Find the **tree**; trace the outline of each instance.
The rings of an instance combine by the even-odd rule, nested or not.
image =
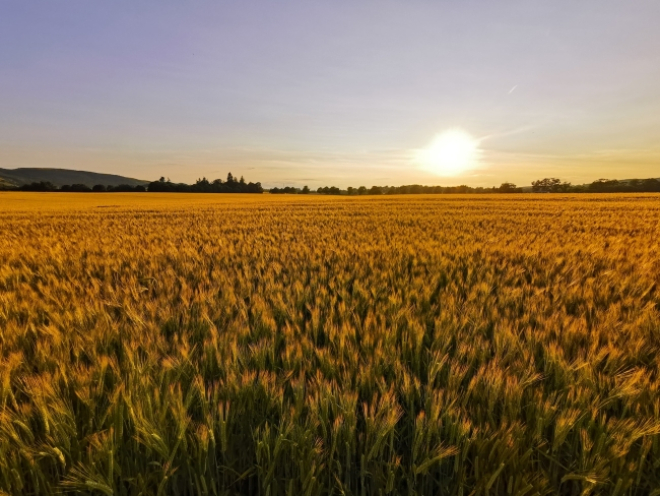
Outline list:
[[[138,191],[138,186],[134,187],[130,185],[126,184],[119,184],[121,185],[112,186],[108,186],[105,191],[112,192],[133,192]],[[155,184],[161,184],[160,182],[156,182]],[[166,185],[162,187],[167,187],[167,183]],[[144,191],[144,187],[142,187],[143,189]]]
[[[269,192],[272,194],[296,194],[299,192],[298,191],[295,187],[288,186],[281,188],[275,187],[270,189]]]
[[[34,182],[30,184],[23,185],[18,188],[18,190],[23,191],[43,192],[54,191],[58,190],[56,186],[50,182],[44,181],[39,182]]]
[[[650,179],[646,179],[642,180],[640,189],[645,192],[660,192],[660,180],[652,178],[648,178]]]
[[[329,187],[325,186],[327,187],[322,187],[318,188],[317,192],[320,194],[333,195],[339,195],[341,194],[341,190],[337,187]]]
[[[306,185],[302,188],[301,193],[302,194],[309,194],[310,192],[310,188]]]
[[[513,183],[506,182],[501,184],[499,188],[496,190],[502,193],[513,193],[522,192],[522,189],[517,187],[514,183]]]
[[[610,180],[602,178],[598,180],[593,182],[589,185],[589,190],[598,192],[621,191],[624,189],[619,181],[615,180]]]
[[[372,195],[382,195],[383,193],[381,188],[377,186],[372,186],[369,191],[369,194]]]
[[[78,184],[80,183],[76,184],[68,185],[63,185],[60,189],[65,192],[90,192],[93,190],[84,184]]]
[[[564,192],[569,190],[571,186],[571,183],[563,182],[557,178],[543,178],[545,179],[534,181],[532,183],[532,190],[535,192],[545,193],[556,192]]]
[[[367,188],[364,186],[360,186],[358,189],[358,193],[359,195],[363,195],[367,194]]]
[[[556,178],[545,178],[541,180],[537,180],[532,182],[532,190],[535,192],[547,193],[552,191],[557,185],[561,183],[561,180]]]
[[[92,189],[93,192],[104,192],[106,191],[106,187],[105,185],[97,184],[98,185],[94,185]]]

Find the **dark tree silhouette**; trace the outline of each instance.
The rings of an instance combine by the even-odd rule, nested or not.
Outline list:
[[[30,184],[23,185],[16,189],[22,191],[45,192],[52,191],[56,191],[57,187],[50,182],[44,181],[39,182],[34,182]]]
[[[268,191],[272,194],[299,194],[298,190],[294,187],[288,187],[280,188],[274,187],[276,188],[272,188]]]
[[[532,189],[534,192],[547,193],[565,192],[569,191],[571,187],[571,183],[563,182],[557,178],[543,178],[545,179],[534,181],[532,183]]]
[[[498,189],[499,192],[504,193],[520,193],[522,192],[522,188],[518,188],[514,183],[506,182],[502,183]]]

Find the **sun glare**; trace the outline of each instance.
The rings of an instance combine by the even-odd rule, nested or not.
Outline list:
[[[478,141],[473,138],[467,133],[459,129],[451,129],[440,134],[425,148],[420,150],[417,155],[417,161],[422,168],[439,176],[456,176],[469,170],[476,168],[478,164]]]

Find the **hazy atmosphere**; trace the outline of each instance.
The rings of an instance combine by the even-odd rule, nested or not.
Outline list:
[[[576,184],[602,178],[660,177],[660,3],[656,1],[451,2],[429,1],[291,2],[95,2],[70,0],[66,1],[2,2],[0,15],[0,168],[57,167],[110,173],[151,180],[163,175],[188,183],[201,176],[224,177],[228,170],[269,186],[293,185],[460,184],[491,186],[507,180],[523,185],[541,177],[556,176]],[[461,168],[451,166],[456,155],[461,155]]]

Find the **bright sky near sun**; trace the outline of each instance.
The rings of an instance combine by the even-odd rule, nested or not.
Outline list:
[[[440,0],[238,1],[175,1],[4,0],[0,5],[0,168],[57,167],[114,173],[151,180],[165,175],[182,182],[225,176],[228,171],[269,186],[444,184],[495,185],[507,181],[527,186],[532,180],[549,176],[580,183],[602,178],[660,177],[660,1],[652,0],[444,1]]]

